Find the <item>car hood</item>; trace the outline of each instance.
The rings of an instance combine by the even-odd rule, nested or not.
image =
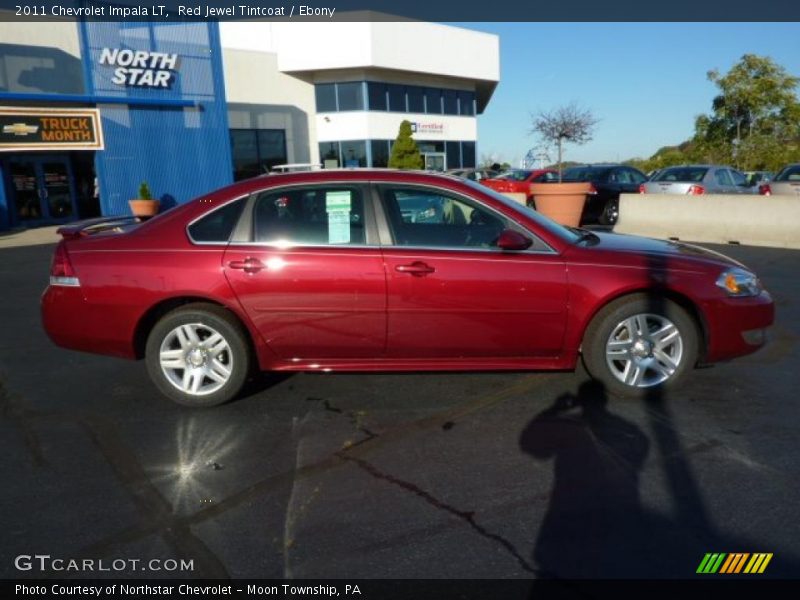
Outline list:
[[[688,263],[698,262],[726,267],[735,266],[746,268],[743,264],[721,253],[706,248],[683,242],[656,239],[632,235],[603,232],[593,232],[597,237],[581,243],[582,247],[593,250],[636,255],[644,255],[664,258],[677,259]]]

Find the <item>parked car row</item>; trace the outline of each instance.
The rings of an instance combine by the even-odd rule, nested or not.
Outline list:
[[[706,195],[711,194],[785,194],[800,195],[800,164],[788,165],[775,176],[769,171],[753,171],[743,172],[727,165],[696,164],[667,167],[651,172],[649,177],[639,170],[625,164],[590,164],[570,167],[564,170],[561,179],[565,182],[591,182],[591,188],[582,219],[582,224],[614,225],[618,218],[620,193],[627,193]],[[530,190],[531,183],[554,183],[559,181],[557,170],[549,169],[511,169],[501,174],[485,169],[459,169],[448,173],[476,181],[498,192],[524,194],[528,205],[534,205]]]

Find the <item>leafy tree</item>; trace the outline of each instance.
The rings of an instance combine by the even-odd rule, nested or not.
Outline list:
[[[423,169],[423,160],[415,141],[412,137],[412,131],[411,124],[408,120],[403,120],[400,126],[398,135],[391,149],[391,153],[388,164],[389,168],[404,169]]]
[[[592,138],[594,127],[599,121],[589,110],[583,109],[573,102],[568,105],[549,111],[542,111],[533,117],[532,134],[538,134],[546,143],[552,143],[557,145],[559,182],[561,182],[563,166],[563,146],[564,142],[579,145],[589,142]]]
[[[791,75],[769,57],[746,54],[724,75],[716,69],[707,72],[707,79],[718,86],[719,92],[712,102],[712,114],[698,117],[693,141],[698,155],[708,162],[734,163],[738,167],[748,169],[778,169],[790,156],[796,156],[800,139],[800,103],[797,96],[798,77]]]

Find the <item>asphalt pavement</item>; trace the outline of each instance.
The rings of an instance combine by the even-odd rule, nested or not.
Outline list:
[[[755,355],[695,372],[683,389],[642,402],[610,398],[579,369],[576,373],[364,374],[308,374],[258,377],[243,399],[206,411],[182,408],[161,397],[146,376],[144,364],[58,349],[44,336],[39,317],[39,297],[46,284],[52,244],[0,249],[0,531],[0,575],[4,578],[66,576],[52,568],[20,570],[16,556],[44,554],[53,558],[134,561],[111,573],[65,573],[70,577],[401,578],[692,577],[706,552],[774,553],[763,577],[800,577],[800,485],[798,366],[800,362],[800,251],[730,246],[719,249],[755,268],[777,301],[777,320],[770,345]],[[192,568],[166,571],[147,562],[184,559]]]

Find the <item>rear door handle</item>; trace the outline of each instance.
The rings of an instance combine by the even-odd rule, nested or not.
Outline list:
[[[228,267],[232,269],[242,270],[250,274],[256,273],[265,268],[265,265],[257,259],[252,258],[248,258],[242,261],[236,260],[228,262]]]
[[[403,265],[396,265],[395,270],[402,273],[407,273],[417,277],[425,276],[436,271],[434,268],[423,262],[419,261],[415,261],[414,263]]]

